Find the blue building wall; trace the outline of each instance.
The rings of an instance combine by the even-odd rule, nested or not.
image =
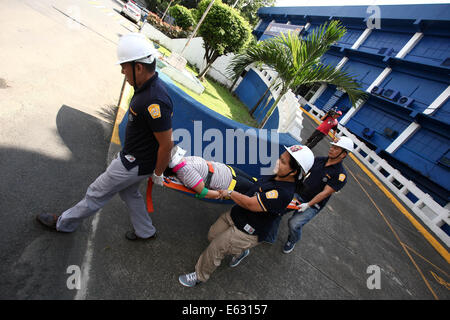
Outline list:
[[[373,30],[370,35],[359,48],[360,51],[368,52],[369,53],[378,54],[382,48],[392,49],[390,56],[395,56],[408,41],[412,37],[413,33],[399,33],[389,32],[378,30]]]
[[[329,85],[321,95],[317,99],[315,104],[318,108],[323,109],[323,108],[327,102],[331,99],[336,90],[335,86]]]
[[[373,82],[383,70],[385,68],[379,67],[381,66],[372,65],[366,62],[354,60],[350,59],[342,68],[342,70],[350,74],[361,83],[362,90],[366,90]]]
[[[450,38],[439,36],[425,35],[421,40],[412,50],[405,58],[407,60],[431,65],[440,66],[443,64],[445,60],[449,58],[450,46]]]
[[[267,90],[267,86],[265,83],[254,70],[250,69],[234,92],[243,103],[251,110]],[[267,92],[266,96],[258,106],[253,115],[258,124],[262,123],[265,116],[273,104],[274,100]],[[276,108],[270,118],[266,123],[264,128],[271,129],[278,129],[278,109]]]
[[[449,150],[448,140],[444,137],[425,128],[422,128],[398,150],[392,155],[396,158],[403,162],[408,163],[411,168],[418,171],[431,180],[435,180],[439,181],[442,176],[448,176],[448,169],[439,164],[438,162],[442,155]],[[445,189],[450,190],[450,179],[442,179],[442,185]]]
[[[356,41],[361,35],[363,33],[363,29],[359,29],[347,28],[347,31],[345,35],[338,41],[338,45],[342,47],[345,47],[350,48]]]
[[[329,65],[336,66],[342,58],[342,56],[336,55],[335,56],[332,52],[324,54],[321,58],[321,62],[324,64]]]
[[[256,72],[250,69],[234,92],[238,97],[248,108],[250,110],[259,99],[263,95],[267,88],[265,82],[260,78]]]
[[[377,107],[375,103],[371,103],[369,102],[355,114],[347,124],[346,127],[348,129],[353,133],[377,147],[376,151],[378,152],[387,148],[402,131],[408,127],[409,122],[398,117],[388,112]],[[391,136],[386,133],[390,130],[398,133]],[[370,130],[371,136],[369,137],[365,130],[366,128]]]
[[[443,122],[447,124],[450,124],[450,100],[449,98],[432,116],[432,118],[438,119]]]
[[[338,42],[322,57],[321,62],[330,65],[335,65],[344,57],[348,58],[342,69],[355,77],[366,91],[385,68],[391,68],[392,72],[379,84],[379,88],[397,93],[394,101],[374,92],[360,109],[346,122],[346,127],[372,148],[442,205],[447,204],[450,200],[450,171],[447,160],[450,156],[450,98],[435,111],[429,115],[423,113],[450,84],[450,4],[428,4],[426,5],[399,5],[379,6],[381,10],[381,29],[373,29],[370,34],[357,49],[350,49],[367,27],[367,6],[299,7],[274,7],[262,8],[257,12],[263,22],[253,33],[260,39],[265,39],[264,28],[271,21],[282,23],[287,20],[292,24],[303,25],[310,23],[311,27],[302,34],[303,38],[320,25],[333,19],[341,20],[348,30],[345,36]],[[313,104],[320,109],[329,107],[331,100],[345,114],[350,110],[351,104],[346,94],[336,98],[336,87],[329,85]],[[393,153],[386,153],[386,148],[414,121],[421,127]],[[403,59],[394,58],[417,32],[421,32],[423,36]],[[407,105],[399,105],[398,97],[406,96],[412,102]]]

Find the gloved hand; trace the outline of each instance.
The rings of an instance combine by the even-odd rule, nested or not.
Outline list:
[[[299,209],[296,211],[300,212],[304,212],[305,211],[310,207],[308,203],[306,202],[301,204],[300,203]]]
[[[151,177],[152,180],[154,184],[161,186],[163,186],[163,180],[164,182],[163,175],[162,173],[161,176],[156,175],[154,171]]]

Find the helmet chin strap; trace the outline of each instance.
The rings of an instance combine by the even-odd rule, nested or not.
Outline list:
[[[137,87],[136,82],[135,67],[135,61],[132,61],[131,64],[133,72],[133,87],[135,91]]]
[[[329,156],[330,159],[334,160],[338,158],[345,150],[344,149],[335,157],[331,157]]]
[[[285,175],[281,176],[277,176],[281,178],[286,178],[287,177],[292,173],[296,171],[297,170],[291,170],[290,172]]]

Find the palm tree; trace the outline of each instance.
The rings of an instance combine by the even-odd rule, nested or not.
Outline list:
[[[320,57],[329,50],[330,46],[337,41],[345,34],[346,30],[340,21],[334,20],[324,24],[311,32],[305,39],[301,39],[297,34],[290,33],[262,41],[246,49],[244,53],[238,54],[233,58],[227,69],[234,79],[240,75],[247,66],[254,65],[259,66],[263,65],[277,71],[279,81],[274,85],[275,91],[281,86],[280,94],[266,114],[259,127],[263,127],[265,123],[284,94],[289,90],[305,84],[322,83],[335,85],[347,93],[353,107],[360,100],[365,100],[368,94],[361,90],[361,86],[352,76],[332,66],[325,65],[320,62]]]

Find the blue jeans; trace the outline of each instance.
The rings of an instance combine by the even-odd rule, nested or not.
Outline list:
[[[275,243],[278,233],[278,231],[282,216],[281,218],[281,216],[275,219],[269,232],[265,238],[262,240],[265,242],[267,242],[271,244]]]
[[[288,219],[289,232],[288,241],[295,243],[299,241],[301,237],[301,228],[315,216],[321,210],[316,207],[308,208],[308,209],[301,213],[294,210],[292,217]],[[278,233],[279,225],[281,221],[282,217],[280,215],[273,223],[272,227],[270,231],[263,241],[273,244],[276,241]],[[296,193],[296,198],[301,202],[305,201]]]
[[[317,215],[321,209],[317,207],[313,206],[302,212],[295,211],[292,216],[288,221],[289,233],[288,240],[292,243],[296,243],[301,239],[301,235],[302,227]],[[301,197],[298,197],[299,200],[302,201]]]

